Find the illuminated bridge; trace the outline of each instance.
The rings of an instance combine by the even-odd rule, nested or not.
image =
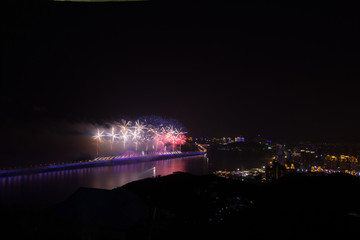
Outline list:
[[[45,166],[31,167],[33,168],[12,169],[4,170],[0,171],[0,176],[8,176],[25,174],[29,173],[33,173],[59,170],[66,169],[80,168],[98,166],[105,165],[112,165],[129,163],[147,161],[163,160],[164,159],[184,157],[191,156],[202,155],[206,154],[206,150],[204,147],[201,151],[195,152],[184,152],[186,153],[179,152],[169,152],[162,150],[157,152],[153,154],[142,155],[137,153],[133,151],[127,151],[121,155],[115,156],[110,156],[98,157],[94,159],[90,160],[82,161],[74,163],[60,164],[50,164]]]

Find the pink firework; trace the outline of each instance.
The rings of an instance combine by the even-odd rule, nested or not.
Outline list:
[[[176,144],[182,145],[185,144],[186,140],[186,136],[182,134],[181,134],[176,137],[177,139]]]

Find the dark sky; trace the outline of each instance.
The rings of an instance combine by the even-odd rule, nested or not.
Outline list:
[[[173,1],[172,5],[159,2],[112,3],[60,3],[23,1],[6,5],[2,15],[2,29],[4,41],[2,45],[2,67],[1,96],[3,143],[16,144],[19,139],[28,139],[30,135],[48,142],[36,129],[46,132],[73,132],[76,124],[95,124],[125,117],[138,117],[151,114],[178,119],[192,136],[230,136],[243,135],[248,138],[259,134],[274,140],[347,141],[359,142],[359,77],[360,51],[359,16],[354,6],[324,4],[320,5],[260,3],[244,4],[193,4],[183,1]]]

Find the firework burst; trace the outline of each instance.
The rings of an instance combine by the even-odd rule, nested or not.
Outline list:
[[[181,152],[181,147],[186,141],[185,132],[183,132],[161,118],[156,118],[152,117],[149,122],[145,119],[137,120],[133,122],[122,119],[120,122],[115,122],[106,130],[97,129],[96,133],[93,137],[97,142],[97,153],[99,156],[99,143],[104,140],[110,144],[110,150],[111,154],[114,154],[114,150],[118,152],[115,147],[117,142],[123,142],[123,148],[122,153],[128,149],[145,152],[149,155],[149,145],[152,146],[153,151],[157,152],[159,148],[170,146],[172,146],[173,153],[179,145]],[[176,122],[173,119],[172,122]]]

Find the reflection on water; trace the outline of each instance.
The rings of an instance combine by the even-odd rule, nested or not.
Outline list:
[[[63,170],[9,177],[0,177],[0,203],[7,204],[36,205],[43,206],[60,202],[64,200],[80,187],[87,187],[108,189],[112,189],[123,185],[132,181],[152,177],[159,175],[163,176],[178,171],[186,172],[197,175],[201,175],[213,172],[217,170],[232,169],[243,169],[255,167],[260,167],[268,160],[267,157],[261,154],[248,154],[224,151],[214,151],[208,153],[205,157],[200,155],[188,157],[138,163],[127,164],[111,166],[102,166],[78,169]]]
[[[202,156],[188,157],[164,160],[120,165],[110,166],[105,166],[77,169],[72,169],[9,177],[0,177],[0,202],[4,204],[38,205],[42,206],[59,202],[64,200],[80,187],[87,187],[108,189],[112,189],[123,185],[132,181],[152,177],[159,175],[167,175],[177,171],[186,172],[199,175],[208,173],[207,159]]]

